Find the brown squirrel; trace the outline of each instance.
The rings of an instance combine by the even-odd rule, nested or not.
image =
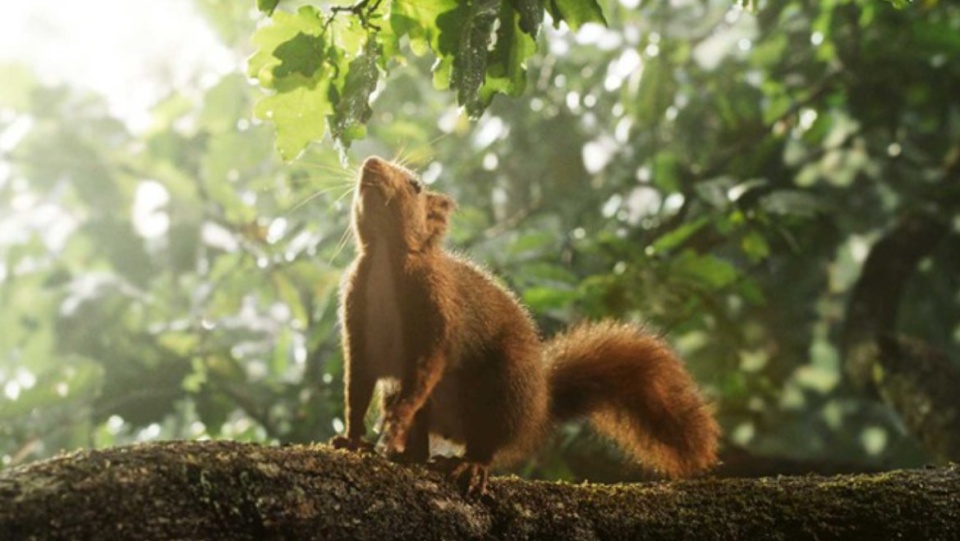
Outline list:
[[[340,313],[346,369],[346,433],[331,440],[336,448],[372,449],[363,439],[365,414],[378,380],[390,381],[382,397],[383,430],[378,447],[389,456],[420,462],[428,461],[431,433],[465,446],[464,456],[444,461],[451,475],[469,493],[484,492],[490,464],[508,463],[528,455],[544,439],[551,424],[588,416],[598,431],[614,440],[626,453],[670,476],[696,473],[715,464],[719,427],[682,363],[662,340],[633,325],[608,322],[580,325],[543,343],[529,314],[516,298],[479,267],[444,250],[440,245],[456,203],[446,195],[427,191],[411,171],[373,156],[362,164],[351,215],[357,255],[342,284]]]

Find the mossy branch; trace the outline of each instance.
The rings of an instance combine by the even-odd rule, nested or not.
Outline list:
[[[944,539],[960,537],[960,467],[832,477],[805,476],[755,479],[709,479],[624,485],[603,485],[532,482],[506,477],[492,479],[487,496],[466,500],[446,480],[422,468],[396,465],[375,456],[360,456],[319,446],[268,447],[231,442],[170,442],[74,453],[0,473],[0,538],[7,539],[686,539]]]

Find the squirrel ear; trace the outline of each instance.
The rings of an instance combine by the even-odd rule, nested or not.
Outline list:
[[[439,208],[443,210],[445,214],[449,214],[456,210],[457,204],[454,199],[449,196],[442,194],[437,194],[438,200],[439,200],[438,204]]]

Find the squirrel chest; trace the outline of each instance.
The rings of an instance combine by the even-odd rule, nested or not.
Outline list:
[[[364,337],[368,355],[374,373],[379,377],[400,378],[403,372],[403,356],[404,346],[402,330],[402,314],[400,302],[399,281],[396,274],[395,264],[386,249],[373,249],[368,255],[366,274],[362,284],[364,332]]]

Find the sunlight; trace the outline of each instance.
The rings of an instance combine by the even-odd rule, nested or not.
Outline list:
[[[202,86],[201,75],[206,74],[222,75],[236,70],[241,59],[222,45],[217,37],[188,0],[169,0],[165,2],[130,2],[122,0],[90,0],[82,3],[51,0],[38,0],[31,2],[10,3],[4,7],[4,17],[0,18],[0,62],[18,62],[30,66],[44,83],[65,83],[87,89],[106,96],[112,113],[123,119],[132,130],[141,131],[150,126],[150,109],[155,102],[175,88]]]
[[[158,182],[151,180],[145,180],[139,184],[135,193],[132,215],[133,224],[137,232],[145,238],[155,238],[165,235],[170,225],[170,216],[163,210],[169,202],[170,196],[166,188]]]

